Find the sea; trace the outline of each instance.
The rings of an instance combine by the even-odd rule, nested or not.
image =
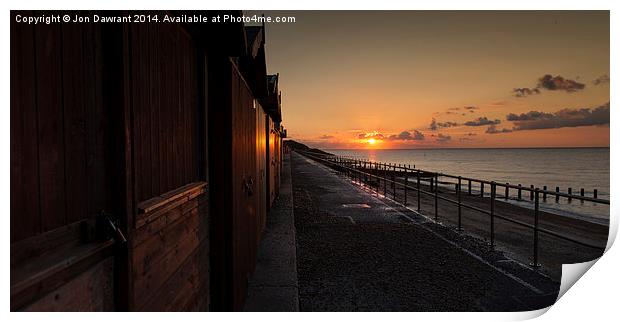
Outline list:
[[[579,194],[582,187],[586,196],[592,197],[594,188],[598,190],[598,199],[610,199],[610,148],[524,148],[472,149],[461,149],[329,149],[324,151],[338,155],[388,163],[404,164],[423,170],[517,185],[528,187],[533,186],[555,191],[555,187],[559,187],[561,192],[566,193],[568,188],[572,188],[572,194]],[[610,205],[574,200],[570,201],[565,198],[556,203],[555,197],[549,196],[540,205],[541,210],[557,214],[609,225]],[[522,200],[517,200],[516,191],[512,191],[509,202],[528,208],[533,208],[533,203],[529,201],[529,191],[523,191]],[[497,192],[498,196],[504,196],[504,189],[500,188]],[[479,188],[474,185],[473,190]]]

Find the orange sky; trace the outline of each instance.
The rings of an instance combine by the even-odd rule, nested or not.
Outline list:
[[[317,147],[330,148],[487,147],[609,146],[609,12],[494,12],[265,12],[271,16],[296,16],[296,24],[267,24],[266,45],[269,72],[280,72],[280,87],[282,91],[284,124],[291,138]],[[516,98],[514,88],[528,88],[532,94]],[[511,112],[520,122],[506,120]],[[431,128],[432,119],[443,126]],[[546,74],[552,75],[546,82],[540,79]],[[507,133],[488,134],[494,129]],[[368,143],[370,136],[376,139],[373,145]],[[543,113],[526,114],[531,111]]]

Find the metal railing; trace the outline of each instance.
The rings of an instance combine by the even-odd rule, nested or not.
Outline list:
[[[407,198],[409,190],[416,192],[417,206],[417,212],[421,210],[421,195],[432,196],[435,222],[439,222],[438,202],[442,200],[458,206],[457,230],[462,232],[462,208],[468,209],[490,216],[489,231],[490,248],[495,246],[495,218],[500,219],[522,227],[533,229],[533,259],[532,266],[539,267],[539,233],[541,233],[586,247],[598,249],[603,249],[600,245],[591,244],[551,230],[540,227],[539,223],[540,209],[540,195],[545,201],[548,195],[555,196],[556,201],[561,197],[594,203],[610,205],[608,200],[584,196],[583,188],[580,195],[559,192],[557,188],[553,191],[537,188],[533,186],[527,187],[502,183],[423,170],[402,165],[390,164],[327,154],[316,153],[307,151],[295,151],[316,161],[326,164],[337,171],[346,175],[357,183],[365,185],[378,194],[380,193],[381,182],[383,182],[383,195],[387,197],[389,192],[391,192],[394,201],[399,202],[396,191],[398,185],[403,191],[403,197],[400,201],[406,207],[408,202]],[[519,201],[522,197],[522,191],[530,191],[530,199],[534,204],[534,223],[531,224],[496,213],[495,208],[498,187],[503,187],[505,191],[504,198],[509,199],[509,189],[517,189]],[[472,195],[472,183],[477,183],[480,188],[480,196],[484,198],[484,188],[487,184],[490,188],[488,210],[462,202],[462,185],[467,181],[468,195]],[[456,200],[439,195],[440,177],[456,179],[455,188]],[[428,181],[429,191],[422,189],[421,181]],[[414,179],[415,186],[410,185],[409,178]],[[391,191],[387,190],[388,182],[391,186]],[[400,176],[402,181],[397,180]]]

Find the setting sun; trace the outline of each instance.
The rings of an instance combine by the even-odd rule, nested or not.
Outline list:
[[[369,145],[373,145],[377,143],[377,140],[373,139],[375,138],[369,138],[371,139],[367,139],[369,140],[367,141]]]

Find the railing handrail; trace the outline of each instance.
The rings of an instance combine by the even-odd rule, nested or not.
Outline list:
[[[512,184],[473,178],[462,176],[458,176],[435,171],[430,171],[417,168],[411,168],[395,165],[390,165],[390,167],[421,173],[436,174],[441,177],[446,177],[479,183],[488,184],[494,183],[496,186],[526,191],[534,193],[536,189],[541,193],[553,196],[563,197],[573,199],[580,200],[609,205],[610,201],[606,199],[596,198],[572,194],[537,188],[527,187],[529,186],[516,185]],[[385,164],[380,162],[359,159],[355,159],[328,154],[324,154],[307,151],[296,151],[305,154],[311,154],[321,156],[332,156],[334,157],[352,161],[359,161],[372,163]]]
[[[438,195],[437,183],[435,183],[434,193],[426,191],[399,181],[390,179],[385,176],[382,177],[356,168],[342,165],[343,161],[347,163],[355,162],[357,164],[361,162],[372,165],[381,165],[385,166],[388,164],[363,160],[359,160],[331,155],[317,153],[306,151],[296,151],[302,154],[319,161],[325,162],[358,174],[362,174],[366,177],[384,181],[384,189],[385,191],[387,182],[394,185],[394,201],[396,199],[395,186],[401,186],[405,191],[405,196],[408,189],[418,192],[418,211],[420,206],[419,198],[420,194],[433,196],[435,200],[435,215],[437,219],[437,201],[440,200],[446,201],[459,206],[459,230],[460,228],[460,209],[461,207],[482,213],[491,217],[491,248],[494,244],[494,228],[493,219],[496,218],[524,227],[534,230],[534,267],[539,266],[538,261],[538,231],[554,237],[583,246],[592,248],[601,249],[601,246],[582,241],[551,230],[539,227],[538,223],[539,211],[539,194],[547,192],[538,188],[534,188],[535,198],[534,225],[525,222],[494,213],[494,209],[493,205],[497,197],[495,193],[496,186],[507,186],[491,181],[483,181],[488,183],[492,186],[491,205],[491,211],[471,205],[462,202],[460,196],[460,186],[456,191],[459,198],[456,200]],[[417,178],[420,179],[420,173],[423,172],[434,174],[436,178],[442,174],[438,172],[431,172],[418,169],[404,168],[409,171],[413,171],[417,173]],[[591,202],[610,203],[606,200],[590,198],[583,198],[586,200],[592,199]],[[569,195],[571,198],[580,199],[581,196]],[[469,178],[459,177],[455,177],[460,180],[470,180]],[[388,167],[396,168],[395,164]],[[556,195],[564,195],[553,192]],[[332,161],[337,160],[341,162]]]

